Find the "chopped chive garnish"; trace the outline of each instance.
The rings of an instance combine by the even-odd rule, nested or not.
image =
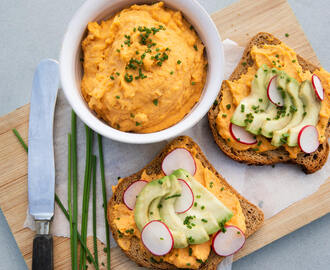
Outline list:
[[[153,102],[153,103],[156,107],[158,104],[158,99],[154,99]]]
[[[129,83],[133,81],[133,75],[129,75],[127,72],[124,77],[125,81]]]
[[[182,195],[180,194],[175,194],[167,197],[165,197],[165,201],[166,200],[173,198],[179,197]]]

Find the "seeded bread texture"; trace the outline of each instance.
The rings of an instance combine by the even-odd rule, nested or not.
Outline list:
[[[133,182],[140,179],[142,173],[145,169],[148,175],[161,173],[161,164],[166,155],[171,151],[176,148],[184,147],[188,149],[195,149],[198,153],[195,158],[199,159],[203,165],[205,167],[212,171],[228,189],[237,196],[240,202],[246,222],[246,237],[248,237],[256,231],[261,225],[264,219],[264,215],[260,209],[248,201],[229,185],[226,181],[215,169],[206,158],[198,145],[188,136],[180,136],[167,145],[155,158],[155,159],[138,172],[130,176],[125,178],[120,182],[108,204],[108,220],[113,236],[116,241],[119,237],[114,221],[114,218],[111,213],[114,206],[123,202],[123,194],[127,187]],[[141,266],[154,269],[178,269],[173,265],[165,262],[159,263],[152,262],[149,258],[153,256],[145,248],[141,248],[141,241],[136,237],[132,237],[130,249],[128,251],[124,251],[128,257]],[[208,270],[216,270],[217,265],[222,261],[223,257],[217,256],[212,250],[207,261],[201,265],[199,269]]]
[[[216,123],[216,119],[219,112],[218,104],[220,103],[222,96],[222,92],[225,87],[228,87],[223,83],[221,89],[215,103],[211,108],[208,113],[209,126],[210,126],[215,141],[221,150],[229,157],[239,162],[251,165],[269,165],[282,162],[291,163],[295,163],[301,166],[303,170],[306,174],[311,174],[322,168],[322,167],[326,162],[329,151],[329,145],[326,138],[325,143],[322,143],[314,153],[308,154],[302,152],[298,154],[297,158],[294,159],[290,158],[289,153],[282,147],[276,148],[278,149],[258,153],[252,150],[237,150],[227,145],[226,141],[218,134]],[[238,80],[241,76],[247,72],[249,66],[253,66],[253,60],[250,53],[253,46],[255,45],[259,47],[263,46],[265,44],[275,45],[282,42],[271,34],[262,32],[254,36],[250,41],[246,48],[240,61],[229,79],[231,81]],[[308,70],[313,73],[318,67],[309,62],[297,54],[298,63],[302,66],[303,70]],[[330,120],[328,123],[325,136],[328,138],[330,134]],[[243,65],[244,61],[247,65]]]

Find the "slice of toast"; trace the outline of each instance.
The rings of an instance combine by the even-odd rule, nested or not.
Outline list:
[[[268,165],[282,162],[295,163],[302,166],[304,172],[307,174],[313,173],[320,169],[326,162],[329,151],[329,145],[326,139],[314,153],[308,154],[302,152],[298,154],[297,158],[294,159],[290,158],[289,153],[282,147],[272,150],[259,153],[252,150],[237,150],[229,146],[223,138],[218,134],[216,123],[216,119],[219,112],[218,103],[219,105],[222,97],[222,91],[227,85],[223,83],[215,103],[208,112],[209,125],[213,134],[214,140],[223,152],[229,157],[239,162],[254,165]],[[281,43],[281,41],[269,33],[260,32],[251,39],[244,51],[242,58],[228,80],[232,81],[237,80],[244,74],[247,72],[249,66],[253,66],[253,60],[250,53],[251,49],[255,45],[259,47],[265,44],[275,45]],[[312,64],[297,54],[297,58],[304,71],[308,70],[313,73],[318,67]],[[330,120],[328,123],[325,136],[328,138],[330,133]],[[246,66],[242,64],[246,62]]]
[[[235,194],[239,200],[245,217],[246,229],[245,237],[248,237],[256,231],[260,227],[263,222],[264,218],[263,212],[257,207],[248,201],[229,185],[226,181],[215,169],[206,158],[198,145],[188,136],[180,136],[171,142],[147,165],[143,169],[136,173],[123,179],[118,185],[113,195],[108,204],[108,220],[115,240],[117,241],[119,237],[119,234],[114,222],[114,217],[112,214],[112,210],[115,205],[123,202],[123,194],[127,187],[133,182],[140,179],[142,173],[145,169],[148,175],[160,174],[161,170],[161,164],[166,155],[175,148],[183,148],[196,150],[197,154],[194,158],[199,159],[202,164],[215,174],[226,187],[231,190],[231,192]],[[177,269],[174,265],[164,262],[155,262],[150,260],[150,254],[145,248],[141,248],[141,241],[136,237],[131,237],[131,245],[128,251],[124,251],[128,257],[141,266],[154,269]],[[202,264],[199,269],[210,270],[214,270],[224,257],[217,256],[212,250],[206,262]]]

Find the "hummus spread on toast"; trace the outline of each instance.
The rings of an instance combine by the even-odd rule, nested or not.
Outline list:
[[[217,130],[221,137],[226,140],[226,143],[231,147],[238,150],[245,150],[252,149],[258,152],[262,152],[275,149],[277,148],[265,137],[261,135],[256,135],[256,143],[251,145],[241,143],[233,139],[229,127],[233,113],[242,100],[250,94],[251,88],[251,84],[257,71],[261,66],[266,65],[270,68],[275,68],[286,73],[300,83],[306,80],[310,80],[313,74],[317,75],[321,80],[324,91],[324,99],[321,103],[321,108],[319,114],[319,120],[316,126],[319,134],[319,138],[320,144],[326,140],[325,134],[330,114],[330,74],[322,68],[314,70],[314,74],[307,70],[304,71],[298,60],[296,53],[284,43],[276,45],[270,45],[266,44],[260,47],[254,45],[251,50],[251,56],[253,60],[253,65],[246,70],[248,71],[237,80],[226,80],[223,82],[224,86],[222,89],[222,98],[219,107],[219,113],[216,120]],[[291,147],[284,143],[285,150],[289,152],[291,158],[296,158],[301,151],[299,146]],[[242,64],[247,66],[247,63]]]
[[[244,233],[246,230],[245,218],[239,200],[236,195],[229,190],[227,186],[223,185],[214,173],[210,170],[202,165],[201,161],[195,158],[197,151],[191,149],[190,151],[195,160],[197,169],[194,178],[212,193],[229,209],[233,212],[233,217],[225,225],[234,225],[241,229]],[[152,260],[168,262],[179,268],[183,268],[196,269],[200,267],[201,263],[207,259],[211,250],[212,238],[208,241],[201,244],[189,245],[189,247],[183,248],[175,248],[169,253],[164,256],[151,256]],[[127,208],[123,202],[115,205],[112,210],[112,214],[115,225],[120,232],[118,240],[118,245],[125,250],[129,250],[131,237],[135,236],[139,238],[141,237],[140,232],[137,227],[134,220],[134,211]],[[164,173],[149,175],[144,171],[140,178],[149,182],[153,180],[158,179],[164,176]],[[116,186],[113,187],[113,193],[116,190]],[[145,249],[144,247],[141,241],[141,248]]]

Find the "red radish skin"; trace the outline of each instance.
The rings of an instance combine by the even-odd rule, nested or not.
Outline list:
[[[238,142],[244,144],[248,145],[252,145],[256,143],[257,141],[253,136],[253,135],[246,131],[244,128],[231,123],[230,124],[229,128],[231,136]],[[240,131],[241,135],[245,136],[246,139],[240,137],[243,137],[241,136],[237,136],[236,137],[238,131],[239,133]],[[235,134],[236,132],[236,135]]]
[[[314,126],[310,125],[305,125],[300,131],[298,135],[298,144],[301,150],[306,153],[312,153],[316,151],[318,149],[319,145],[318,132],[316,128]]]
[[[194,202],[194,194],[191,188],[188,183],[184,180],[182,179],[178,179],[178,180],[182,186],[182,187],[186,187],[189,193],[186,194],[190,194],[192,195],[182,196],[177,198],[177,201],[175,205],[176,213],[181,214],[186,212],[193,206]],[[186,206],[185,209],[179,209],[179,211],[177,211],[177,208],[178,200],[183,200],[184,203],[187,204],[187,208]],[[192,197],[187,197],[187,196],[191,196]],[[189,200],[190,198],[190,202]]]
[[[169,253],[173,248],[174,244],[174,240],[173,236],[171,232],[166,224],[158,220],[152,220],[143,227],[141,234],[141,239],[143,244],[153,255],[158,256],[163,256]],[[159,225],[163,226],[163,229],[167,230],[168,234],[167,236],[169,237],[168,239],[164,238],[165,239],[160,241],[167,241],[167,240],[171,241],[170,247],[163,252],[157,253],[157,251],[153,250],[150,245],[155,245],[155,249],[160,247],[158,242],[158,237],[160,238],[159,232],[159,228],[155,227],[151,228],[151,229],[157,230],[151,235],[155,238],[150,244],[150,241],[146,241],[146,237],[147,230],[150,229],[150,225],[151,226],[155,225]],[[158,223],[159,224],[154,224],[154,223]]]
[[[317,75],[313,74],[312,77],[312,84],[315,92],[319,100],[322,101],[324,98],[324,89],[322,85],[321,81]]]
[[[285,104],[284,103],[283,99],[279,93],[277,88],[276,85],[276,77],[278,76],[273,76],[270,80],[267,89],[267,96],[270,101],[275,105],[279,107],[281,107]]]
[[[219,230],[213,238],[212,242],[212,246],[213,250],[217,255],[226,257],[234,254],[240,250],[244,245],[246,239],[244,234],[242,230],[239,228],[235,226],[231,225],[227,226],[225,226],[226,232],[224,233],[220,230]],[[215,245],[218,243],[215,241],[220,240],[216,238],[223,236],[223,235],[220,234],[224,234],[230,230],[234,230],[235,236],[240,236],[240,238],[237,247],[234,247],[232,251],[232,252],[225,253],[219,252],[218,248]],[[226,239],[222,240],[225,242],[226,247],[228,247],[228,240],[224,240]]]
[[[166,155],[162,162],[162,170],[165,175],[167,175],[171,174],[174,170],[179,169],[184,169],[188,171],[191,175],[195,175],[197,167],[196,164],[196,162],[193,156],[190,151],[185,148],[175,148]],[[179,164],[177,168],[171,164],[166,163],[169,161],[168,158],[171,155],[175,154],[175,151],[181,151],[183,150],[190,154],[191,160],[191,165],[192,169],[190,168],[179,167],[181,166]],[[166,167],[169,166],[170,168]],[[185,157],[188,158],[188,157],[189,156]]]
[[[131,210],[133,210],[135,206],[136,200],[136,196],[140,193],[143,188],[148,182],[149,181],[144,180],[139,180],[130,184],[126,189],[123,195],[123,201],[127,208]]]

